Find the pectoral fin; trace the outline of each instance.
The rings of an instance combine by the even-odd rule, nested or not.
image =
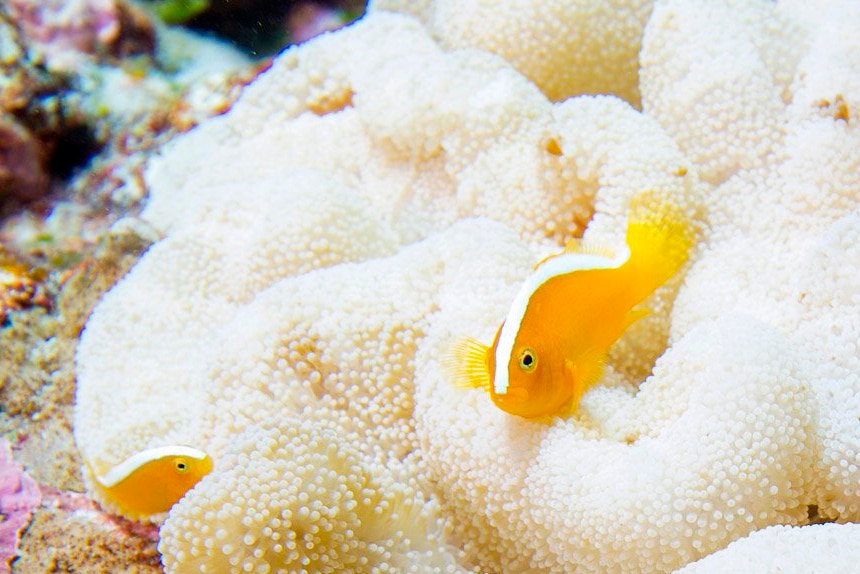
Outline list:
[[[599,380],[602,375],[606,359],[605,353],[598,350],[592,350],[578,356],[576,360],[568,359],[565,363],[565,373],[574,390],[570,408],[572,413],[578,409],[578,405],[585,392]]]

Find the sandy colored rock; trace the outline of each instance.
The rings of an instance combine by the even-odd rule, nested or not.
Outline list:
[[[71,572],[83,572],[119,574],[156,574],[162,572],[159,555],[156,549],[157,532],[152,529],[144,529],[135,524],[116,520],[100,512],[94,504],[81,494],[54,492],[45,493],[42,506],[37,510],[21,542],[21,556],[13,565],[13,574],[47,574]]]

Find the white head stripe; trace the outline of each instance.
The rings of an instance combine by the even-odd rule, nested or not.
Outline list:
[[[501,330],[495,354],[494,392],[498,395],[506,394],[509,383],[508,365],[519,330],[532,294],[542,285],[551,278],[581,270],[618,268],[629,259],[629,249],[625,247],[616,257],[611,259],[600,255],[577,253],[563,253],[547,260],[528,276],[514,299]]]
[[[207,456],[203,451],[190,447],[178,445],[172,445],[147,449],[139,452],[128,458],[114,467],[106,475],[96,475],[96,478],[103,487],[110,488],[114,486],[126,478],[133,472],[141,466],[149,462],[169,456],[182,456],[193,459],[202,460]]]

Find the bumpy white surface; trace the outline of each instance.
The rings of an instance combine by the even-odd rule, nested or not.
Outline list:
[[[817,487],[812,498],[822,516],[847,521],[860,519],[860,359],[857,350],[860,273],[858,191],[860,187],[860,135],[854,118],[844,119],[840,100],[848,111],[860,109],[860,41],[846,31],[860,29],[860,11],[852,3],[833,3],[826,13],[810,19],[811,48],[800,58],[792,85],[793,97],[783,110],[783,133],[765,165],[741,171],[707,197],[714,230],[708,250],[692,270],[677,303],[672,330],[680,334],[696,323],[729,312],[743,312],[764,321],[795,341],[816,376],[810,382],[818,413],[814,422],[820,456],[817,462]]]
[[[802,493],[812,487],[811,413],[806,374],[787,340],[755,321],[739,316],[702,324],[673,346],[658,363],[654,374],[633,398],[621,388],[603,388],[587,394],[577,418],[542,424],[511,418],[484,401],[468,404],[446,379],[437,358],[457,328],[485,338],[494,326],[487,318],[505,307],[503,293],[493,297],[472,286],[458,298],[450,297],[418,357],[419,394],[416,401],[419,433],[431,473],[446,494],[446,512],[453,516],[480,563],[491,569],[517,573],[532,568],[563,573],[573,562],[585,571],[668,571],[751,531],[771,523],[802,523],[807,513]]]
[[[159,545],[167,572],[249,572],[262,563],[271,565],[270,572],[310,572],[332,574],[347,572],[461,573],[452,553],[445,547],[442,526],[417,491],[393,479],[384,468],[367,463],[352,444],[360,440],[357,434],[346,437],[331,421],[313,421],[282,417],[249,427],[220,460],[219,474],[200,484],[172,514],[162,529]]]
[[[747,538],[734,542],[725,549],[681,569],[675,574],[718,574],[728,572],[742,572],[751,573],[778,572],[782,574],[834,573],[855,571],[860,560],[860,524],[823,524],[800,527],[773,526],[754,533]]]
[[[767,10],[763,3],[752,3],[755,7],[745,8],[720,2],[678,0],[658,3],[647,27],[642,54],[642,86],[644,111],[658,120],[700,167],[701,177],[714,183],[720,183],[738,170],[760,164],[772,149],[780,133],[783,107],[779,90],[765,62],[756,48],[754,39],[764,34],[766,23],[773,24],[773,9]],[[748,23],[738,16],[747,11],[754,12],[759,20],[751,16]]]
[[[450,49],[474,48],[500,55],[539,87],[551,100],[558,101],[580,94],[614,94],[636,105],[639,103],[638,58],[643,29],[654,4],[652,0],[615,0],[600,2],[585,0],[517,0],[499,3],[489,2],[462,2],[454,0],[408,3],[397,0],[377,0],[371,3],[371,10],[390,10],[408,13],[420,18],[443,47]]]
[[[626,199],[644,188],[659,188],[692,209],[701,190],[693,174],[679,175],[688,163],[657,125],[614,98],[583,98],[554,106],[500,59],[473,51],[444,56],[414,21],[381,14],[351,29],[284,54],[268,73],[255,82],[229,114],[211,121],[174,143],[170,152],[154,161],[147,175],[153,192],[144,217],[165,235],[131,274],[105,298],[84,333],[79,353],[80,393],[76,434],[86,456],[100,467],[114,464],[136,450],[166,440],[189,442],[198,434],[197,407],[210,377],[207,362],[220,356],[206,339],[258,293],[281,278],[346,261],[358,261],[388,254],[467,215],[484,215],[507,223],[545,251],[579,231],[597,209],[589,234],[617,239],[623,232]],[[657,313],[638,340],[665,339],[665,313]],[[338,81],[321,81],[323,67],[345,53],[332,74]],[[338,102],[344,109],[322,109],[320,102]],[[128,419],[111,416],[140,405]],[[150,346],[143,342],[155,333],[160,335]],[[114,389],[116,380],[135,381]],[[444,107],[433,102],[442,92]],[[317,113],[297,113],[303,107]]]
[[[99,474],[141,449],[168,444],[198,444],[201,407],[208,374],[201,368],[212,354],[211,336],[241,307],[253,299],[257,292],[283,277],[346,261],[386,255],[394,250],[394,233],[378,222],[368,204],[318,172],[296,172],[286,179],[259,181],[253,189],[228,184],[214,189],[209,206],[201,206],[194,220],[152,247],[141,262],[105,297],[85,328],[78,350],[78,387],[75,431],[82,453]],[[316,229],[330,229],[332,236],[324,240],[315,236]],[[321,206],[318,193],[326,195],[332,203]]]
[[[148,171],[153,198],[144,216],[165,236],[96,310],[80,345],[77,434],[84,456],[109,464],[132,451],[167,441],[203,446],[216,456],[216,469],[173,510],[163,547],[176,572],[185,571],[194,548],[224,547],[211,525],[235,488],[242,487],[249,534],[230,533],[237,562],[261,568],[283,565],[263,550],[279,542],[249,533],[266,525],[255,509],[269,493],[241,463],[221,469],[218,460],[252,460],[261,468],[303,475],[308,466],[289,466],[291,448],[275,449],[265,434],[303,417],[341,434],[334,450],[354,453],[369,476],[394,492],[412,492],[428,525],[439,515],[449,523],[450,541],[465,550],[460,564],[497,572],[587,572],[671,572],[768,525],[806,525],[812,505],[822,517],[855,522],[860,514],[860,298],[860,146],[855,117],[860,98],[860,13],[846,0],[811,13],[805,3],[658,1],[643,36],[643,115],[612,97],[579,97],[554,104],[500,58],[472,50],[443,52],[416,21],[383,13],[282,55],[227,114],[180,138]],[[709,221],[689,268],[647,303],[655,310],[614,346],[604,380],[585,396],[579,414],[545,423],[524,421],[497,410],[482,392],[452,388],[438,364],[455,338],[472,335],[488,344],[520,282],[540,256],[587,224],[586,236],[612,243],[623,237],[628,200],[644,189],[658,190],[682,205],[696,222]],[[279,499],[281,507],[301,506],[300,489]],[[422,16],[443,4],[422,3]],[[444,565],[455,554],[439,549]]]

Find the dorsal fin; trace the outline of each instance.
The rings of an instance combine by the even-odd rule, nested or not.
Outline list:
[[[601,242],[582,238],[571,238],[566,243],[563,251],[558,253],[552,254],[542,259],[535,264],[534,269],[537,270],[541,265],[554,258],[563,255],[572,253],[586,255],[592,255],[602,257],[608,259],[614,259],[616,255],[615,249]]]
[[[613,259],[617,253],[612,247],[601,242],[584,238],[572,238],[565,244],[565,252],[570,253],[577,253],[601,256],[609,259]]]

